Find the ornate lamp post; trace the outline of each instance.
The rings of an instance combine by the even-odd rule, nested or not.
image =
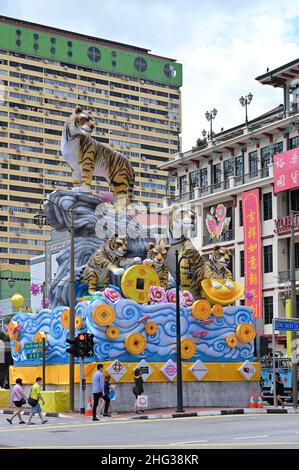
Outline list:
[[[14,278],[11,270],[3,270],[5,271],[1,271],[1,277],[3,273],[8,272],[10,273],[10,276],[8,280],[7,281],[10,288],[13,288],[15,284],[16,280]],[[2,280],[2,277],[1,278]]]
[[[241,96],[239,99],[240,103],[244,108],[245,106],[245,121],[247,127],[248,125],[248,119],[247,106],[251,103],[253,96],[251,92],[249,92],[245,97]]]
[[[215,134],[212,129],[212,122],[215,118],[217,114],[217,110],[214,108],[211,112],[207,111],[205,114],[206,119],[210,122],[210,131],[208,134],[205,128],[202,132],[202,134],[204,138],[205,138],[207,135],[209,140],[213,140]]]
[[[75,272],[74,243],[74,211],[69,209],[62,209],[59,205],[48,199],[46,202],[54,205],[58,207],[65,212],[71,214],[70,239],[70,271],[69,294],[69,308],[70,312],[69,331],[69,338],[70,340],[74,339],[75,327],[75,283],[74,276]],[[70,409],[73,413],[74,409],[74,355],[70,353],[69,374],[69,382],[70,404]],[[42,205],[45,201],[41,200],[39,209],[38,213],[34,217],[34,222],[37,226],[41,228],[45,225],[47,221],[47,217],[42,209]]]

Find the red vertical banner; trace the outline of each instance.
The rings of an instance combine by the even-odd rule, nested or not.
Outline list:
[[[259,193],[259,189],[255,189],[242,194],[243,227],[244,235],[244,259],[245,281],[245,305],[252,308],[254,318],[262,318],[262,260],[261,237],[260,206]]]

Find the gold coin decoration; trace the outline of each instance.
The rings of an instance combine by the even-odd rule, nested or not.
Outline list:
[[[251,324],[247,323],[240,323],[236,329],[236,335],[238,339],[241,343],[249,343],[253,341],[256,335],[256,331],[254,327]]]
[[[69,329],[69,324],[70,316],[69,309],[65,309],[62,311],[61,318],[61,323],[64,329]]]
[[[238,338],[236,336],[232,335],[231,335],[227,337],[226,338],[226,343],[229,348],[234,348],[236,347],[238,342]]]
[[[34,336],[34,342],[42,342],[43,338],[46,340],[46,333],[42,331],[37,332]]]
[[[106,328],[106,335],[109,339],[113,340],[118,338],[120,334],[120,332],[119,328],[113,325],[111,325]]]
[[[191,311],[194,318],[198,320],[206,320],[209,318],[211,311],[211,307],[208,301],[206,300],[198,300],[193,303]]]
[[[113,307],[109,305],[105,304],[99,304],[101,305],[97,305],[93,311],[92,316],[93,320],[97,325],[102,326],[104,327],[109,325],[114,322],[115,318],[115,313]]]
[[[181,357],[184,359],[190,359],[195,355],[196,351],[196,346],[192,339],[188,338],[183,338],[181,341]]]
[[[125,339],[125,347],[128,352],[135,355],[141,354],[145,349],[146,347],[146,340],[144,336],[138,333],[130,333]]]
[[[145,326],[145,330],[148,335],[153,335],[157,332],[158,328],[158,326],[155,322],[151,321],[149,322],[147,322]]]
[[[223,315],[224,311],[223,306],[219,304],[216,304],[212,307],[211,312],[215,317],[221,317]]]

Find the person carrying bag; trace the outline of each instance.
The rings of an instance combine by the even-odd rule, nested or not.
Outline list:
[[[35,384],[31,387],[31,388],[28,399],[28,403],[31,407],[31,410],[27,424],[30,425],[36,424],[31,422],[32,418],[35,413],[38,413],[40,419],[42,424],[46,423],[48,421],[43,419],[42,410],[38,400],[41,400],[44,406],[45,402],[40,392],[40,386],[42,382],[42,378],[37,376]]]

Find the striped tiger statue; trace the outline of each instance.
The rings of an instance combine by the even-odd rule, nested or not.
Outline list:
[[[117,275],[121,274],[125,271],[123,267],[134,264],[140,263],[141,259],[137,257],[132,259],[124,259],[127,249],[127,243],[125,238],[121,238],[117,233],[105,242],[104,246],[96,251],[89,259],[83,270],[78,276],[76,280],[88,285],[88,293],[92,295],[97,291],[97,286],[100,290],[106,288],[110,282],[110,273]]]
[[[201,281],[212,274],[200,252],[195,248],[189,237],[189,232],[195,228],[195,221],[196,217],[194,211],[190,209],[180,208],[174,205],[170,210],[168,217],[168,229],[170,249],[167,256],[167,265],[172,276],[176,279],[176,266],[175,253],[178,249],[179,260],[184,256],[180,263],[180,284],[183,289],[190,290],[194,298],[198,299],[202,298],[202,292]]]
[[[86,191],[90,191],[93,175],[103,176],[107,180],[114,195],[118,198],[125,197],[127,203],[131,202],[133,194],[133,190],[135,178],[133,167],[127,158],[117,151],[91,137],[91,133],[96,126],[90,111],[84,112],[81,107],[77,106],[75,110],[66,121],[63,132],[61,142],[61,151],[64,158],[71,167],[73,172],[74,185],[82,184],[81,188]]]
[[[169,273],[166,260],[167,260],[167,253],[171,246],[165,244],[165,241],[161,239],[157,244],[153,243],[154,242],[149,242],[147,248],[147,258],[143,262],[143,264],[147,264],[151,266],[157,273],[159,277],[160,282],[160,286],[167,290],[168,283]]]

